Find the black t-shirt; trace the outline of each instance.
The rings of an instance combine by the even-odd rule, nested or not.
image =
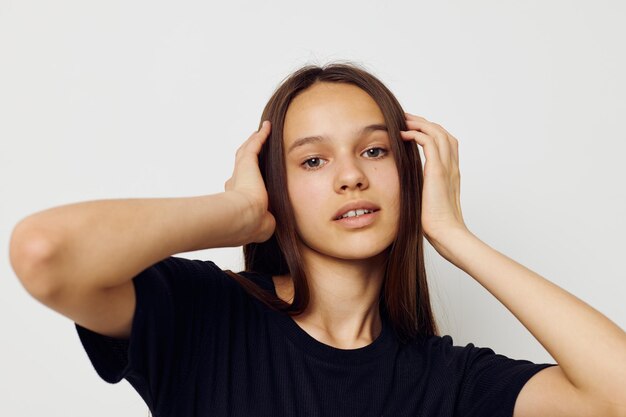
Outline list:
[[[355,349],[339,349],[320,342],[308,334],[287,314],[274,311],[252,296],[211,261],[169,257],[148,268],[133,278],[137,301],[130,340],[112,338],[91,331],[75,323],[79,337],[98,375],[108,383],[117,383],[124,377],[141,396],[155,417],[218,416],[373,416],[442,416],[511,416],[518,393],[529,378],[542,369],[555,364],[537,364],[524,360],[516,360],[470,344],[464,347],[454,346],[451,336],[434,336],[406,345],[400,345],[383,314],[382,332],[370,345]],[[266,290],[276,292],[270,275],[240,272]]]

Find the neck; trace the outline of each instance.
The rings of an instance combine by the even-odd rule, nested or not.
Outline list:
[[[371,344],[378,336],[383,328],[379,310],[379,296],[383,282],[386,253],[382,253],[372,258],[357,260],[348,260],[333,258],[303,248],[302,252],[310,293],[310,301],[305,311],[300,315],[293,317],[294,321],[310,335],[319,341],[329,345],[344,349],[354,349]],[[291,302],[293,298],[293,284],[290,275],[274,276],[278,296],[286,302]]]

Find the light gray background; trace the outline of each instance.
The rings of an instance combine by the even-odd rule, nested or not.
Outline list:
[[[281,80],[303,64],[349,59],[367,67],[395,93],[405,110],[441,124],[459,139],[462,208],[467,226],[483,241],[589,303],[623,328],[626,324],[624,254],[626,191],[624,184],[626,65],[626,5],[617,1],[471,1],[463,2],[325,1],[307,2],[111,1],[107,2],[0,0],[0,248],[3,254],[0,266],[0,416],[144,416],[148,408],[126,380],[113,386],[98,378],[81,346],[72,321],[35,301],[24,289],[8,263],[8,243],[13,226],[24,216],[53,206],[94,199],[191,196],[221,192],[233,169],[235,149],[257,128],[263,106]],[[514,358],[553,362],[552,358],[511,313],[474,280],[427,247],[427,267],[436,310],[443,333],[452,335],[457,346],[472,342]],[[240,247],[179,254],[186,257],[213,260],[224,269],[240,270],[243,265]]]

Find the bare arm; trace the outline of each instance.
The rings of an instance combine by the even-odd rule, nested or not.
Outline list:
[[[268,198],[258,165],[258,153],[270,130],[268,123],[250,136],[237,151],[233,176],[225,184],[226,192],[195,197],[101,200],[77,203],[51,208],[28,216],[15,227],[10,242],[10,257],[13,268],[25,287],[31,294],[45,298],[61,288],[105,289],[122,285],[146,268],[173,254],[209,248],[240,246],[250,242],[262,242],[272,235],[276,222],[268,210]]]
[[[516,400],[514,411],[515,417],[558,416],[576,417],[589,416],[626,416],[626,332],[601,313],[575,296],[489,246],[469,231],[463,220],[460,203],[460,173],[458,159],[459,141],[442,127],[423,118],[406,113],[408,131],[400,131],[405,139],[414,140],[423,148],[427,160],[424,166],[424,179],[421,220],[426,238],[444,258],[467,273],[499,300],[530,332],[557,362],[558,366],[541,370],[527,381]]]
[[[212,195],[181,198],[124,199],[91,201],[60,206],[36,213],[24,219],[16,226],[11,241],[11,261],[16,273],[25,285],[34,286],[35,293],[47,292],[58,284],[81,285],[104,288],[117,286],[127,281],[147,267],[173,254],[207,248],[239,246],[252,236],[250,222],[254,216],[241,197],[233,193],[225,192]]]

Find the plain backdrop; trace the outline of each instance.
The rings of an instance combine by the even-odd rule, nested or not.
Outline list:
[[[258,127],[263,107],[281,80],[302,65],[344,60],[360,64],[382,80],[396,95],[405,110],[441,124],[459,140],[462,209],[467,227],[483,241],[590,304],[624,329],[626,325],[626,274],[623,270],[626,202],[624,115],[626,111],[626,5],[618,1],[319,1],[227,2],[191,1],[0,1],[0,360],[0,416],[146,416],[148,408],[126,380],[112,386],[98,377],[80,343],[72,321],[39,303],[27,293],[9,265],[8,248],[12,229],[20,219],[37,211],[68,203],[99,199],[191,196],[218,193],[232,173],[235,149]],[[555,362],[528,330],[489,292],[427,245],[426,260],[434,306],[442,333],[452,335],[456,345],[474,343],[510,357],[542,362]],[[183,257],[214,260],[222,269],[242,270],[242,248],[224,248],[179,254]]]

